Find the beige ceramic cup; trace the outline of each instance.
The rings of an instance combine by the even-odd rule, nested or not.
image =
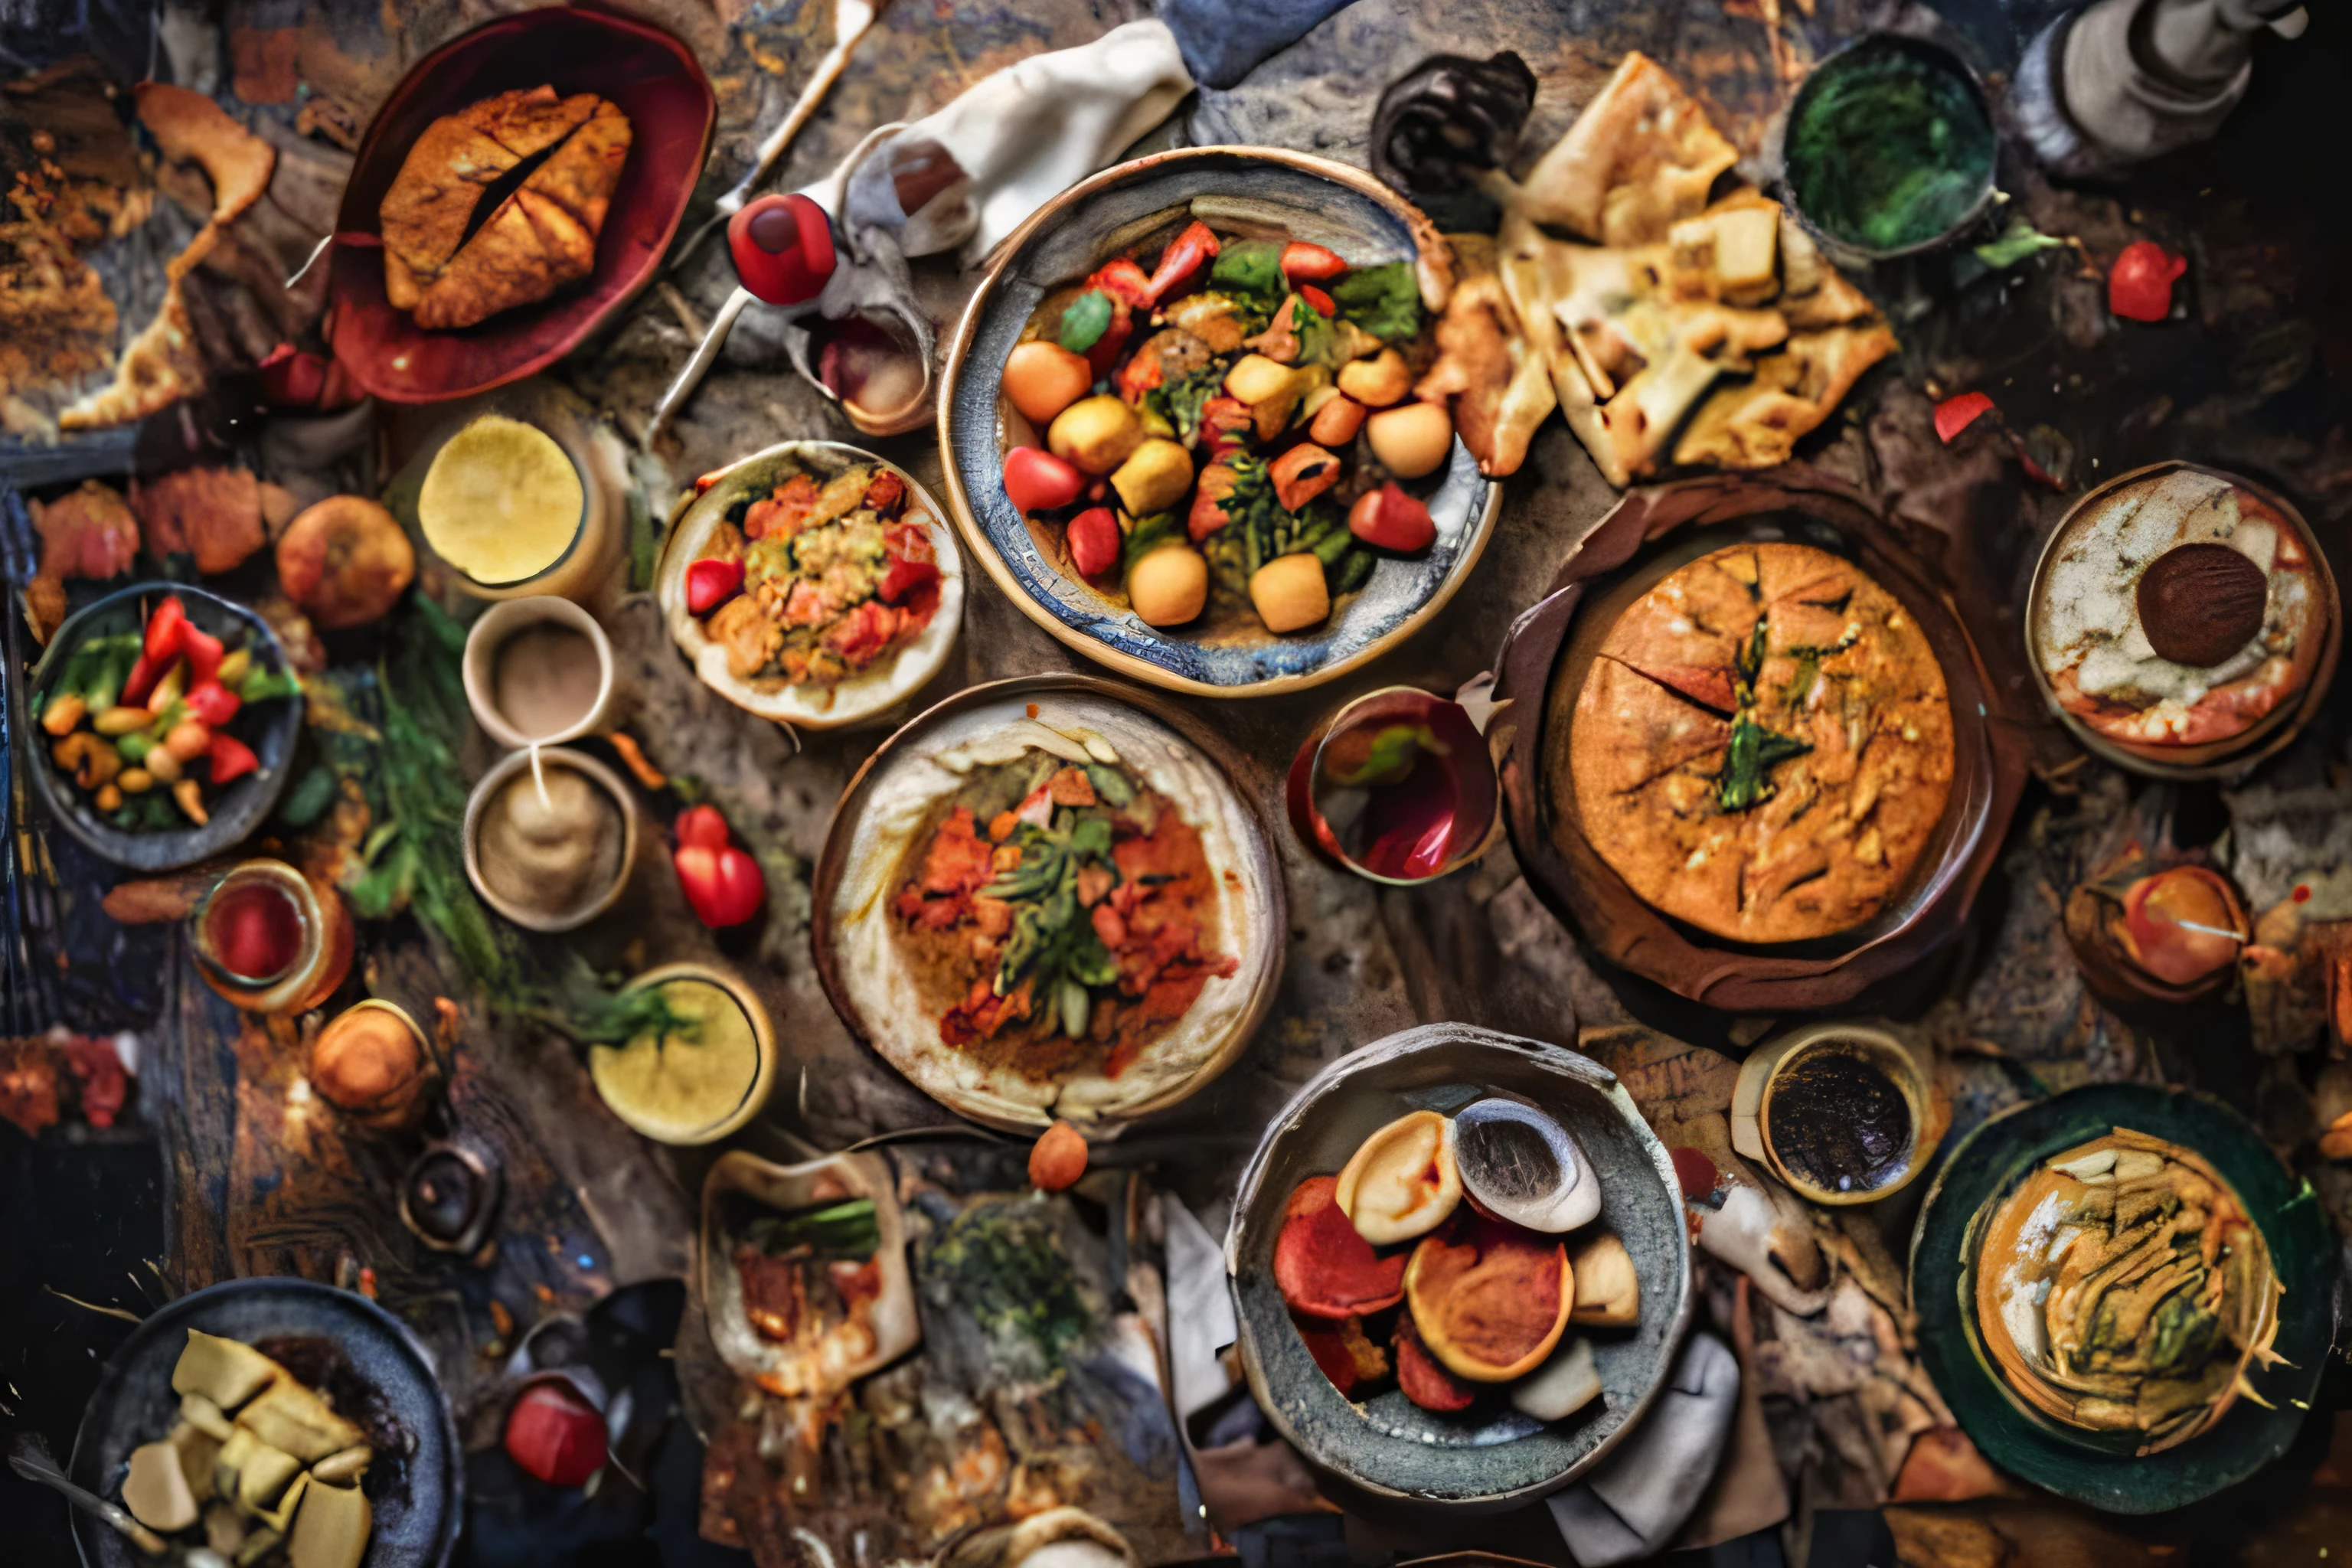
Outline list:
[[[491,767],[469,795],[461,832],[464,867],[474,889],[498,914],[526,929],[548,932],[570,931],[584,924],[613,907],[628,883],[635,861],[639,837],[638,816],[629,790],[617,774],[595,758],[570,749],[543,746],[510,753]],[[505,899],[488,885],[481,866],[478,843],[484,811],[511,779],[531,768],[534,750],[542,769],[570,768],[605,793],[620,814],[622,839],[619,865],[609,886],[572,908],[551,912],[526,908]]]
[[[477,619],[467,635],[461,665],[463,683],[473,715],[485,732],[503,746],[514,750],[558,745],[597,731],[604,724],[612,706],[615,682],[615,664],[610,639],[592,615],[569,599],[546,594],[499,602]],[[552,624],[581,634],[593,649],[599,673],[596,699],[587,712],[567,727],[541,734],[526,733],[497,705],[498,657],[510,638],[535,626]]]

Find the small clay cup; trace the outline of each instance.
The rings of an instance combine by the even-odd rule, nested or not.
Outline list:
[[[201,975],[215,992],[241,1010],[267,1014],[293,1014],[320,1005],[339,987],[349,972],[355,952],[355,934],[350,915],[333,888],[309,879],[296,867],[274,858],[255,858],[234,867],[213,886],[189,920]],[[223,889],[250,880],[265,881],[282,890],[293,902],[301,931],[300,945],[292,963],[271,976],[245,976],[236,973],[213,949],[206,936],[205,908]]]
[[[1825,1205],[1848,1205],[1879,1201],[1901,1190],[1924,1171],[1949,1121],[1948,1106],[1937,1103],[1931,1064],[1890,1032],[1861,1024],[1838,1022],[1810,1026],[1749,1055],[1736,1081],[1730,1116],[1732,1142],[1738,1152],[1765,1163],[1776,1177],[1802,1197]],[[1771,1142],[1770,1121],[1774,1092],[1794,1066],[1822,1052],[1840,1052],[1857,1058],[1882,1072],[1903,1097],[1910,1116],[1911,1141],[1899,1173],[1874,1187],[1843,1190],[1818,1185],[1784,1164]]]
[[[513,903],[489,887],[482,872],[478,842],[484,812],[510,779],[532,767],[532,749],[512,752],[492,766],[470,794],[461,832],[465,870],[477,893],[498,913],[524,929],[547,932],[570,931],[584,924],[614,906],[627,884],[636,858],[639,837],[638,817],[631,793],[619,776],[595,758],[571,749],[541,745],[535,749],[542,768],[570,768],[603,790],[619,811],[623,837],[620,859],[612,881],[596,895],[570,908],[551,911],[535,910]]]
[[[597,731],[604,725],[612,706],[615,681],[615,662],[609,637],[593,616],[572,601],[553,595],[539,595],[499,603],[476,620],[467,636],[461,665],[463,683],[473,716],[485,732],[503,746],[518,750],[559,745]],[[589,710],[571,725],[542,734],[526,733],[515,725],[497,704],[497,661],[506,644],[518,634],[546,623],[581,633],[593,648],[599,669],[598,696]]]

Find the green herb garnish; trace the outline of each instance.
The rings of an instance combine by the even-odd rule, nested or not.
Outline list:
[[[1220,395],[1229,362],[1220,358],[1173,381],[1148,390],[1143,405],[1168,422],[1178,439],[1189,448],[1196,442],[1204,404]]]
[[[743,1227],[743,1239],[772,1258],[800,1251],[819,1259],[862,1262],[873,1257],[882,1243],[875,1203],[870,1198],[855,1198],[760,1215]]]
[[[1278,304],[1287,289],[1280,265],[1283,246],[1273,241],[1244,241],[1225,244],[1218,254],[1211,273],[1211,281],[1227,289],[1255,298],[1268,310]]]
[[[1340,317],[1371,336],[1391,342],[1414,336],[1422,323],[1419,283],[1412,262],[1398,261],[1356,269],[1331,284],[1329,290]]]
[[[1081,873],[1091,868],[1106,879],[1097,890],[1098,903],[1121,879],[1111,854],[1113,837],[1110,819],[1097,808],[1058,807],[1049,829],[1022,822],[1007,843],[1020,850],[1020,861],[978,889],[978,895],[1014,905],[1012,931],[1004,942],[993,986],[996,995],[1007,995],[1026,979],[1040,1014],[1075,1040],[1085,1037],[1093,1006],[1091,988],[1115,984],[1118,968],[1093,927],[1089,906],[1080,902],[1078,883]]]
[[[1441,758],[1450,754],[1450,748],[1429,726],[1398,723],[1382,727],[1371,736],[1360,763],[1350,770],[1329,770],[1330,782],[1342,787],[1371,788],[1401,784],[1410,776],[1423,752]]]
[[[1095,346],[1108,330],[1114,314],[1113,302],[1108,293],[1098,289],[1083,293],[1064,311],[1055,338],[1060,346],[1072,353],[1083,353]]]
[[[1770,772],[1780,763],[1811,752],[1811,742],[1767,730],[1755,720],[1756,683],[1765,657],[1768,622],[1760,616],[1754,624],[1749,639],[1738,650],[1735,660],[1735,692],[1737,704],[1724,763],[1717,774],[1717,803],[1725,812],[1743,811],[1769,800],[1777,791],[1769,780]]]

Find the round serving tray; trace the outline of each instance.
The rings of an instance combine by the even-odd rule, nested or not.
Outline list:
[[[1261,804],[1246,784],[1241,758],[1202,721],[1156,694],[1086,674],[1063,673],[1016,678],[970,687],[917,716],[877,748],[852,778],[835,811],[812,881],[812,950],[826,995],[848,1029],[904,1073],[911,1064],[885,1049],[844,981],[845,956],[837,945],[836,910],[850,852],[866,834],[865,812],[878,784],[908,762],[923,758],[944,730],[984,714],[1010,722],[1026,712],[1049,723],[1105,714],[1132,732],[1139,728],[1155,743],[1204,761],[1228,791],[1246,828],[1235,868],[1244,890],[1246,931],[1223,940],[1240,944],[1243,965],[1235,978],[1248,989],[1218,1043],[1192,1073],[1150,1098],[1085,1122],[1090,1136],[1110,1135],[1130,1121],[1177,1105],[1213,1079],[1242,1055],[1273,1005],[1288,944],[1287,901],[1281,864]],[[1009,1110],[1000,1100],[929,1089],[948,1109],[978,1123],[1006,1131],[1034,1136],[1053,1120],[1044,1110]],[[952,1051],[934,1038],[928,1050]]]
[[[854,446],[823,439],[781,442],[719,469],[674,508],[653,588],[666,625],[705,685],[758,717],[812,730],[838,728],[883,718],[931,680],[944,666],[960,629],[966,587],[962,558],[942,508],[913,475],[895,463]],[[940,603],[931,621],[915,639],[867,671],[830,689],[823,703],[806,689],[780,684],[764,690],[730,674],[724,648],[712,642],[686,606],[686,572],[717,527],[738,504],[762,497],[775,485],[777,472],[787,458],[817,474],[836,474],[856,464],[869,464],[901,479],[908,490],[908,510],[920,509],[930,516],[929,533],[940,570]]]
[[[2339,1307],[2336,1245],[2309,1184],[2291,1174],[2242,1115],[2210,1097],[2138,1084],[2087,1087],[2014,1108],[1977,1127],[1955,1147],[1928,1191],[1912,1241],[1909,1279],[1922,1364],[1969,1437],[1994,1465],[2053,1492],[2113,1512],[2148,1513],[2183,1506],[2243,1479],[2288,1450],[2329,1360]],[[1979,1228],[2000,1199],[2043,1159],[2121,1126],[2168,1140],[2201,1153],[2227,1179],[2262,1230],[2283,1290],[2274,1348],[2284,1363],[2273,1367],[2250,1366],[2246,1374],[2262,1400],[2241,1396],[2212,1430],[2158,1453],[2137,1457],[2134,1441],[2067,1429],[2026,1410],[1992,1369],[1976,1323],[1974,1259]]]
[[[2033,571],[2022,621],[2026,659],[2042,699],[2075,742],[2103,761],[2143,776],[2163,780],[2235,779],[2292,743],[2323,705],[2339,658],[2342,641],[2342,605],[2338,587],[2326,552],[2298,509],[2277,494],[2241,475],[2182,459],[2152,465],[2121,474],[2087,491],[2069,508],[2043,544]],[[2124,487],[2182,468],[2242,487],[2278,511],[2298,531],[2303,547],[2316,565],[2328,619],[2322,652],[2305,688],[2295,701],[2280,706],[2240,735],[2203,745],[2167,747],[2121,742],[2098,732],[2061,706],[2033,642],[2036,614],[2052,556],[2075,519],[2090,507]]]
[[[170,1384],[189,1329],[248,1342],[284,1334],[332,1339],[410,1436],[405,1455],[381,1457],[363,1487],[372,1506],[373,1526],[361,1568],[438,1568],[449,1560],[464,1521],[464,1459],[451,1410],[430,1354],[407,1328],[366,1297],[295,1277],[232,1279],[176,1299],[144,1318],[106,1365],[78,1428],[68,1474],[73,1482],[101,1497],[118,1498],[131,1449],[163,1437],[178,1418],[180,1399]],[[150,1562],[123,1537],[77,1509],[71,1515],[74,1538],[85,1568],[137,1568]]]
[[[299,696],[259,702],[250,721],[241,710],[230,731],[248,743],[258,760],[257,768],[208,796],[206,824],[150,832],[127,831],[103,819],[70,781],[58,777],[47,752],[49,740],[30,719],[62,677],[77,647],[89,637],[138,631],[155,600],[176,595],[194,626],[214,637],[240,638],[257,668],[282,673],[289,666],[284,645],[269,624],[252,609],[200,587],[171,582],[147,582],[110,593],[66,619],[19,689],[25,694],[19,716],[26,733],[41,742],[28,769],[48,812],[76,838],[111,863],[146,873],[180,868],[222,853],[250,836],[271,813],[290,780],[292,755],[301,731],[304,706]]]
[[[1723,476],[1634,489],[1581,541],[1563,566],[1549,595],[1515,621],[1497,657],[1496,699],[1514,704],[1501,721],[1512,728],[1501,770],[1506,821],[1521,869],[1547,906],[1579,928],[1601,957],[1683,996],[1720,1009],[1763,1012],[1833,1008],[1914,965],[1958,930],[1994,858],[2024,784],[2025,761],[2010,735],[1990,718],[1986,675],[1965,627],[1895,547],[1881,518],[1860,495],[1830,477],[1786,468],[1763,476]],[[1853,560],[1909,609],[1927,637],[1945,674],[1954,726],[1955,773],[1946,811],[1906,888],[1873,918],[1853,930],[1802,943],[1738,944],[1674,920],[1643,902],[1592,847],[1581,830],[1568,760],[1575,702],[1597,647],[1621,611],[1674,569],[1717,548],[1761,539],[1805,542]]]
[[[1691,1317],[1690,1241],[1670,1156],[1615,1076],[1588,1058],[1559,1047],[1456,1023],[1412,1027],[1339,1058],[1303,1086],[1270,1124],[1241,1178],[1224,1247],[1239,1334],[1238,1350],[1252,1396],[1283,1437],[1317,1468],[1369,1495],[1478,1512],[1517,1506],[1566,1486],[1601,1459],[1638,1423],[1664,1385]],[[1550,1112],[1574,1137],[1599,1175],[1603,1205],[1598,1224],[1625,1243],[1641,1283],[1640,1323],[1629,1330],[1587,1330],[1603,1387],[1602,1400],[1558,1423],[1542,1423],[1512,1411],[1450,1416],[1421,1409],[1394,1388],[1360,1405],[1346,1399],[1318,1368],[1293,1324],[1271,1269],[1288,1196],[1308,1176],[1337,1173],[1370,1133],[1413,1110],[1451,1113],[1492,1092],[1514,1093]]]
[[[1361,170],[1302,153],[1265,148],[1207,147],[1163,152],[1106,170],[1053,198],[1008,238],[967,309],[949,348],[938,425],[950,510],[975,561],[1025,615],[1060,641],[1119,674],[1172,689],[1219,698],[1296,690],[1339,677],[1401,642],[1437,612],[1465,582],[1489,538],[1501,504],[1501,488],[1485,478],[1460,439],[1428,503],[1438,538],[1420,558],[1383,557],[1364,587],[1337,605],[1328,622],[1304,634],[1208,635],[1149,626],[1046,558],[1003,488],[999,387],[1005,361],[1042,300],[1118,252],[1196,211],[1220,221],[1279,228],[1293,237],[1326,245],[1360,263],[1419,258],[1426,305],[1432,279],[1450,278],[1451,256],[1428,217]]]

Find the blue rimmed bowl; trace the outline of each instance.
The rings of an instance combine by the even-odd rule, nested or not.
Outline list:
[[[1050,201],[1007,239],[950,342],[939,413],[948,507],[969,552],[1013,602],[1052,636],[1121,675],[1171,689],[1214,697],[1266,695],[1316,685],[1360,666],[1409,637],[1459,590],[1488,541],[1500,506],[1500,488],[1484,477],[1460,438],[1425,500],[1438,531],[1434,543],[1418,557],[1383,557],[1364,587],[1338,600],[1328,619],[1304,634],[1275,635],[1259,626],[1153,627],[1047,557],[1003,489],[1000,384],[1007,358],[1042,302],[1147,237],[1197,216],[1215,226],[1268,227],[1334,249],[1357,267],[1420,259],[1425,279],[1450,274],[1450,254],[1428,217],[1361,170],[1305,154],[1268,148],[1208,147],[1163,152],[1104,171]]]

